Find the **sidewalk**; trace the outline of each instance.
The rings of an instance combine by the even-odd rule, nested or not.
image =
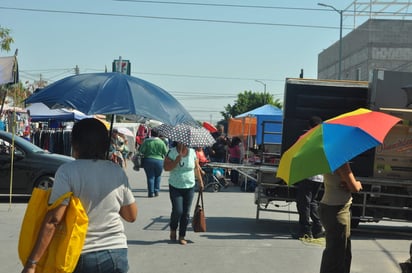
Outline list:
[[[296,207],[294,203],[282,208],[287,213],[261,212],[259,221],[255,221],[256,207],[254,203],[254,193],[242,192],[238,187],[232,186],[219,192],[206,192],[204,198],[208,232],[202,233],[194,233],[190,226],[187,234],[188,244],[184,246],[169,241],[169,231],[168,224],[171,208],[168,192],[167,179],[168,174],[166,171],[163,176],[160,196],[155,198],[147,198],[146,181],[143,169],[138,172],[132,170],[132,163],[129,162],[127,171],[139,209],[137,222],[133,223],[126,223],[125,227],[128,238],[130,273],[147,273],[151,272],[168,273],[176,272],[183,273],[244,273],[259,272],[306,273],[318,272],[323,249],[321,245],[304,243],[291,237],[297,225],[297,215],[287,211],[295,211]],[[400,272],[397,263],[407,260],[412,229],[412,223],[396,224],[386,222],[377,224],[364,224],[360,230],[353,233],[352,245],[353,259],[351,273]],[[25,203],[14,203],[10,205],[3,201],[0,205],[0,245],[0,272],[20,272],[22,268],[17,254],[17,246],[20,226],[26,205]]]

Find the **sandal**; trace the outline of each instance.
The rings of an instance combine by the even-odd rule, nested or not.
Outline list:
[[[182,245],[186,245],[187,243],[187,242],[184,237],[179,237],[179,243]]]

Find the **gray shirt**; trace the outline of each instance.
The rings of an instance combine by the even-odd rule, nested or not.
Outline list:
[[[57,198],[67,192],[71,192],[81,200],[83,206],[86,211],[89,218],[89,223],[85,242],[82,253],[110,249],[127,248],[127,240],[124,231],[124,226],[119,213],[121,207],[127,205],[134,203],[135,199],[129,185],[128,179],[124,171],[119,165],[107,160],[85,160],[79,159],[72,162],[64,164],[56,171],[55,181],[49,201],[49,203],[53,203]]]

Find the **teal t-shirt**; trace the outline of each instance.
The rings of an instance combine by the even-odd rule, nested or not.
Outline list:
[[[194,149],[189,148],[187,156],[182,157],[180,161],[175,168],[170,171],[169,182],[170,185],[176,188],[180,188],[184,189],[191,188],[195,186],[195,174],[194,170],[195,168],[196,154]],[[178,154],[176,147],[172,147],[167,155],[170,159],[174,160],[177,158]]]

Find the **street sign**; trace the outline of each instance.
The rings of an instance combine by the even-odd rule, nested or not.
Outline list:
[[[131,65],[129,60],[114,60],[112,64],[112,71],[115,72],[119,72],[124,74],[131,75]]]

